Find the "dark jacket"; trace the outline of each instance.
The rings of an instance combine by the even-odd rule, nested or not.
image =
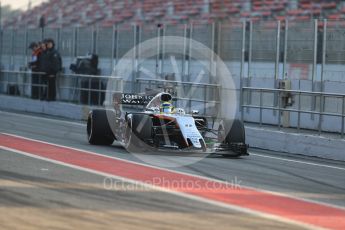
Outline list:
[[[40,72],[41,62],[40,64],[41,60],[42,49],[41,51],[41,49],[37,49],[32,52],[32,60],[33,61],[29,62],[29,66],[33,72]]]
[[[49,49],[47,50],[41,54],[41,65],[40,70],[48,75],[55,75],[62,70],[62,62],[61,57],[58,51],[54,49]]]

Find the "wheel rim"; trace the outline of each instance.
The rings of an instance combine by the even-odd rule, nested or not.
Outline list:
[[[125,137],[125,147],[127,150],[130,146],[130,144],[132,137],[132,133],[131,126],[133,125],[129,126],[129,124],[127,124],[126,132]]]
[[[222,142],[223,143],[224,142],[226,138],[224,137],[226,137],[225,134],[225,130],[222,125],[221,125],[218,130],[218,142]]]
[[[92,137],[93,132],[92,125],[93,127],[93,122],[92,115],[88,120],[87,124],[87,128],[88,140],[90,141]]]

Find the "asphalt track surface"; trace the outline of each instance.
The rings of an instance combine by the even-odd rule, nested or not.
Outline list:
[[[0,149],[0,229],[24,229],[52,228],[73,229],[78,226],[87,229],[146,229],[250,229],[254,228],[263,229],[299,229],[307,227],[251,214],[232,209],[210,204],[145,187],[133,186],[126,182],[112,178],[112,188],[106,188],[104,182],[106,177],[23,155],[4,149]],[[345,163],[308,157],[296,156],[260,150],[250,149],[251,156],[238,159],[227,159],[219,157],[208,157],[191,165],[175,168],[171,170],[198,175],[231,183],[241,186],[278,193],[329,205],[345,208]],[[102,155],[109,156],[136,162],[142,161],[115,144],[110,147],[89,145],[86,140],[84,123],[26,114],[17,114],[0,111],[1,120],[0,125],[0,133],[5,133],[98,153]]]

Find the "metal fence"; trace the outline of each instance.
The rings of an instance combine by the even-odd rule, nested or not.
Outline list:
[[[288,78],[318,81],[326,80],[343,81],[345,60],[344,56],[345,52],[344,39],[345,28],[344,21],[313,20],[304,22],[289,21],[237,22],[223,22],[208,24],[172,25],[163,26],[147,25],[137,26],[121,25],[110,27],[86,27],[51,29],[45,29],[43,33],[38,29],[3,29],[1,35],[1,59],[2,69],[17,70],[26,66],[30,53],[27,48],[29,43],[49,37],[55,39],[59,50],[64,58],[66,67],[72,58],[90,53],[97,53],[102,60],[101,65],[102,70],[107,73],[113,68],[115,63],[127,52],[142,41],[159,36],[179,36],[193,39],[202,43],[213,50],[228,64],[233,75],[240,76],[242,67],[242,77],[257,78]],[[161,53],[164,49],[164,38],[159,47]],[[159,67],[158,72],[162,72],[164,68]],[[165,59],[162,55],[156,59]]]
[[[188,93],[185,94],[175,95],[176,102],[178,107],[183,107],[189,113],[196,109],[202,114],[208,117],[215,117],[220,102],[218,92],[221,86],[214,84],[208,84],[176,81],[139,78],[134,81],[125,80],[120,77],[106,76],[101,76],[74,74],[59,74],[56,81],[57,86],[56,101],[65,102],[81,105],[96,106],[102,107],[110,103],[114,93],[143,93],[154,94],[159,92],[163,89],[175,89],[179,87],[185,88]],[[0,94],[36,99],[37,100],[47,100],[48,89],[46,80],[47,76],[43,73],[35,73],[20,71],[0,71]],[[202,93],[196,94],[192,93],[197,91]],[[33,77],[37,79],[33,82]]]
[[[258,98],[262,98],[261,102],[257,105],[266,111],[265,104],[273,104],[275,109],[278,105],[278,91],[274,91],[279,79],[290,79],[292,83],[291,92],[297,95],[293,106],[299,106],[298,101],[302,104],[310,107],[310,113],[302,112],[300,123],[314,124],[306,127],[291,123],[292,127],[340,132],[344,131],[335,128],[327,129],[330,123],[341,124],[339,120],[328,119],[328,113],[323,109],[339,107],[339,101],[334,98],[329,99],[328,94],[338,94],[340,98],[345,92],[345,21],[312,20],[303,22],[291,21],[265,21],[261,22],[241,21],[220,22],[208,24],[164,25],[157,26],[152,24],[136,26],[128,25],[115,25],[111,27],[88,27],[49,29],[42,31],[38,29],[17,30],[5,29],[1,31],[0,42],[0,59],[3,78],[10,75],[10,71],[26,71],[27,63],[30,59],[30,53],[27,48],[29,43],[48,37],[55,39],[58,48],[63,58],[64,68],[64,75],[59,81],[64,82],[61,95],[80,90],[76,95],[91,88],[87,86],[76,88],[76,82],[81,82],[82,78],[70,74],[68,66],[74,61],[75,57],[89,53],[99,54],[101,74],[109,77],[113,72],[115,66],[124,55],[135,46],[148,39],[158,37],[157,49],[157,55],[149,60],[145,60],[141,66],[162,78],[173,71],[169,58],[169,54],[164,52],[165,48],[164,36],[179,36],[186,39],[191,38],[202,43],[215,52],[224,62],[229,69],[235,81],[237,87],[240,100],[239,110],[246,121],[254,122],[258,117],[262,116],[258,123],[271,123],[270,115],[275,117],[275,125],[280,126],[278,116],[283,110],[273,109],[272,114],[267,115],[248,106],[257,103]],[[176,56],[176,61],[180,70],[182,82],[193,82],[200,66],[190,60],[191,50],[190,44],[185,44],[180,56]],[[132,58],[133,69],[137,72],[136,79],[145,79],[147,76],[139,70],[135,62],[141,59],[140,46]],[[210,72],[202,82],[206,84],[212,84]],[[199,97],[198,100],[202,100],[204,104],[213,99]],[[266,90],[257,92],[253,87],[260,89],[273,89],[272,93]],[[71,101],[79,99],[69,95],[67,100]],[[207,60],[213,66],[214,55]],[[320,121],[321,125],[315,126],[319,117],[323,117]],[[198,94],[203,95],[203,89],[199,89]],[[241,88],[247,93],[239,93]],[[322,109],[319,108],[320,101],[322,101]],[[293,117],[296,111],[290,111]],[[302,91],[303,96],[297,94]],[[8,90],[3,88],[2,93]],[[275,96],[268,96],[270,93]]]
[[[317,130],[320,135],[323,131],[336,132],[342,135],[340,136],[344,138],[345,126],[345,94],[341,94],[320,92],[302,91],[264,88],[244,87],[242,90],[242,94],[248,95],[250,93],[257,99],[252,101],[244,100],[241,108],[247,108],[259,111],[258,112],[257,122],[261,125],[266,124],[272,124],[277,125],[279,129],[283,127],[288,128],[296,128],[298,131],[302,129],[308,130]],[[284,106],[280,99],[276,102],[275,104],[273,98],[282,98],[284,94],[290,94],[291,98],[296,101],[293,106]],[[310,117],[311,114],[316,116],[315,122],[311,123],[307,121],[306,117]],[[331,100],[335,101],[336,107],[325,106],[326,102]],[[312,108],[307,101],[316,101],[317,105],[316,108]],[[264,114],[268,112],[272,115],[267,119]],[[242,119],[244,119],[245,114],[242,112]]]
[[[121,78],[109,76],[98,76],[74,74],[61,74],[57,76],[56,86],[57,84],[57,101],[94,106],[103,106],[107,94],[111,94],[122,89],[123,82]],[[43,73],[35,73],[20,71],[0,71],[0,94],[3,94],[22,97],[31,98],[41,100],[47,100],[47,88],[46,75]],[[107,88],[107,83],[110,81],[113,85],[109,91]],[[34,82],[32,81],[33,77],[37,78]]]
[[[57,46],[64,58],[69,58],[84,55],[88,53],[97,53],[103,61],[102,68],[106,71],[111,70],[115,62],[136,45],[145,40],[159,36],[178,36],[191,38],[202,43],[211,49],[229,64],[231,71],[239,76],[241,63],[245,73],[243,77],[289,78],[306,79],[320,81],[320,75],[329,80],[344,80],[336,76],[336,72],[343,72],[342,65],[345,61],[344,56],[345,48],[343,44],[345,26],[343,21],[314,20],[306,22],[285,21],[243,22],[227,22],[207,24],[171,25],[160,27],[153,25],[132,26],[120,25],[112,27],[86,27],[51,29],[45,29],[43,33],[38,29],[6,29],[1,32],[1,62],[4,69],[16,70],[27,65],[27,59],[31,53],[27,50],[28,43],[50,37],[56,40]],[[160,51],[164,50],[164,39],[158,44]],[[323,70],[318,70],[318,65],[322,66]],[[163,54],[157,58],[163,60]]]

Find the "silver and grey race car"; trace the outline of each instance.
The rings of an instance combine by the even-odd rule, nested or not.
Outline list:
[[[224,156],[237,157],[248,155],[248,146],[245,141],[245,129],[243,123],[239,120],[224,120],[208,122],[208,118],[201,116],[195,111],[190,114],[186,114],[185,110],[181,108],[175,108],[169,103],[174,101],[172,97],[169,93],[162,92],[154,96],[146,96],[131,94],[118,94],[114,95],[114,109],[108,110],[94,110],[89,113],[87,124],[87,133],[89,143],[95,145],[110,145],[116,140],[130,152],[158,152],[177,151],[181,153],[195,153],[216,154]],[[146,105],[142,111],[124,112],[118,108],[123,105],[131,106]]]

